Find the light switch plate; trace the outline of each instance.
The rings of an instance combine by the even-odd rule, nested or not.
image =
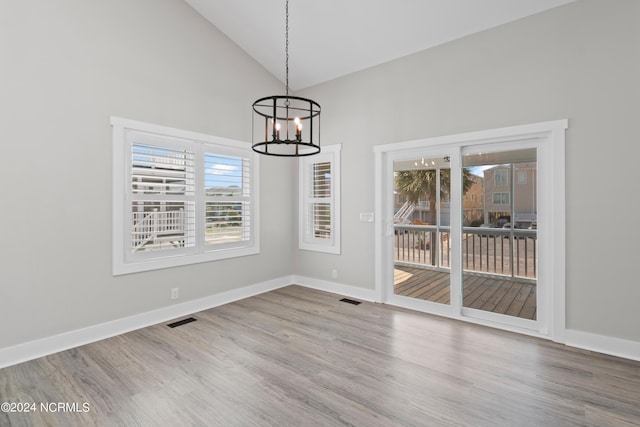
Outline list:
[[[368,212],[363,212],[365,213],[360,213],[360,221],[363,222],[373,222],[374,220],[374,213]]]

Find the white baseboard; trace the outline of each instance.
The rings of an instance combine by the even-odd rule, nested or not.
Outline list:
[[[293,284],[293,276],[284,277],[228,291],[194,300],[176,304],[151,311],[104,323],[1,349],[0,350],[0,368],[17,364],[104,339],[201,311],[242,299]]]
[[[569,346],[623,358],[633,360],[640,361],[640,342],[638,342],[612,337],[589,333],[576,330],[566,329],[564,336],[564,343]]]
[[[354,286],[304,276],[294,275],[293,278],[293,283],[306,287],[359,299],[371,302],[375,302],[375,291]]]

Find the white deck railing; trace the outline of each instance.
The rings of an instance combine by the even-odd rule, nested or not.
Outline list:
[[[158,239],[171,236],[177,236],[176,241],[184,237],[184,210],[172,211],[159,211],[155,208],[153,212],[133,212],[133,224],[131,236],[133,253],[139,250],[149,243],[155,242]]]
[[[537,273],[536,253],[537,247],[537,230],[469,227],[464,227],[462,237],[462,263],[464,271],[473,272],[524,279],[536,279]],[[450,227],[443,227],[416,225],[402,225],[396,224],[395,229],[394,256],[395,262],[413,265],[427,266],[438,269],[449,269],[451,257]],[[438,244],[432,245],[432,240]]]
[[[406,223],[409,216],[414,212],[415,208],[415,204],[408,201],[406,201],[400,209],[395,213],[394,218],[394,223]]]

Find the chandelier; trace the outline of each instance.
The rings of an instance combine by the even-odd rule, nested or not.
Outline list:
[[[289,95],[289,1],[287,0],[285,8],[286,16],[285,46],[286,94],[263,97],[253,103],[253,119],[252,148],[255,152],[266,155],[285,157],[296,157],[312,155],[320,152],[320,116],[321,108],[318,103],[310,99]]]

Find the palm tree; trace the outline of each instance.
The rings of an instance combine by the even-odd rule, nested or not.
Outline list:
[[[437,180],[436,171],[440,170],[440,200],[450,200],[451,174],[451,169],[420,169],[418,170],[405,170],[396,172],[395,177],[395,183],[396,187],[408,202],[415,204],[421,199],[427,196],[429,203],[429,223],[435,224],[437,216],[437,196],[436,192]],[[475,182],[472,174],[465,168],[463,168],[463,193],[464,195]],[[431,262],[435,266],[436,256],[436,252],[431,250]],[[431,232],[430,241],[434,242],[436,237],[435,232]]]
[[[437,205],[436,207],[436,186],[437,182],[436,177],[436,169],[423,169],[419,170],[410,170],[398,171],[395,176],[395,183],[396,187],[408,202],[415,204],[422,198],[427,197],[430,205],[430,222],[435,223]],[[448,200],[450,191],[450,169],[440,169],[440,196],[441,200]],[[472,174],[465,168],[463,171],[463,193],[464,195],[475,182]]]

